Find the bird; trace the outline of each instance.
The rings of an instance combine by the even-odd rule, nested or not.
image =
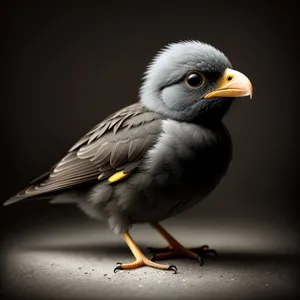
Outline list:
[[[233,68],[231,63],[223,52],[210,44],[197,40],[181,40],[166,44],[155,54],[148,64],[143,74],[137,100],[109,116],[95,126],[72,146],[63,158],[46,172],[28,184],[30,185],[3,203],[6,206],[27,199],[49,199],[50,204],[61,204],[70,203],[75,205],[91,218],[106,222],[113,233],[123,237],[135,259],[129,263],[118,263],[113,271],[128,270],[146,266],[162,270],[170,270],[177,274],[176,265],[161,264],[157,261],[183,257],[194,259],[203,264],[203,256],[210,252],[217,253],[206,245],[195,248],[186,248],[163,227],[160,222],[195,206],[212,192],[227,173],[232,157],[233,148],[230,134],[223,122],[223,118],[237,99],[248,96],[252,99],[253,89],[251,82],[247,76]],[[148,222],[166,241],[169,246],[162,248],[152,248],[153,254],[149,257],[139,248],[130,233],[131,226]]]

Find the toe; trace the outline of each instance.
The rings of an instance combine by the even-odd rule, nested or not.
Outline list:
[[[218,257],[218,255],[217,251],[213,249],[210,249],[206,251],[206,253],[214,258],[214,259]]]
[[[215,258],[218,256],[217,252],[213,249],[209,248],[209,246],[207,245],[203,245],[203,246],[195,248],[190,248],[191,251],[198,254],[198,255],[203,256],[209,256]]]

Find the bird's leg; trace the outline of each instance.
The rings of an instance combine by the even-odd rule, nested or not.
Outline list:
[[[215,250],[211,249],[206,245],[200,247],[194,248],[186,248],[181,244],[158,223],[156,222],[151,224],[165,239],[169,244],[167,247],[161,248],[150,248],[149,250],[155,253],[148,259],[153,260],[162,260],[171,258],[186,257],[198,260],[201,266],[203,263],[202,256],[209,254],[211,254],[214,256],[218,256]]]
[[[115,273],[120,270],[124,270],[135,269],[143,266],[147,266],[163,270],[170,270],[174,271],[174,274],[177,274],[177,270],[176,266],[172,265],[165,265],[156,263],[147,258],[141,251],[127,231],[123,235],[125,241],[129,247],[136,260],[134,262],[125,264],[119,263],[117,263],[117,267],[114,270]]]

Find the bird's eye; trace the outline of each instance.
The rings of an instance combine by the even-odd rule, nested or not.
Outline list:
[[[199,88],[204,82],[204,77],[201,73],[197,72],[191,72],[189,73],[188,73],[185,79],[185,82],[189,87],[194,88]]]

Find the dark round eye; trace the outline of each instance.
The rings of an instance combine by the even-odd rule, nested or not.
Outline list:
[[[201,73],[197,72],[192,72],[188,73],[185,79],[185,83],[190,87],[194,88],[198,88],[202,85],[204,81],[204,77]]]

